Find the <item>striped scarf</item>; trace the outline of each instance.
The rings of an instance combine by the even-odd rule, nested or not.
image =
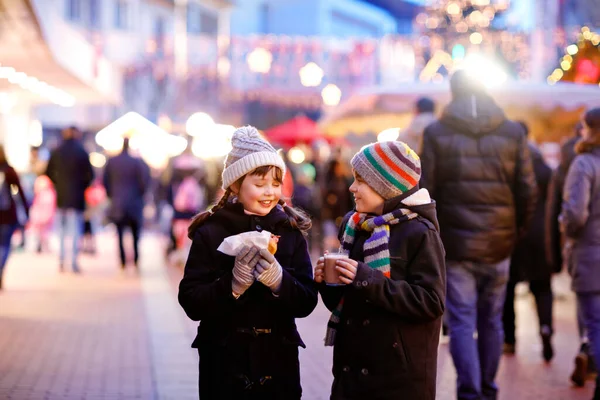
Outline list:
[[[363,230],[371,233],[371,236],[366,240],[363,246],[364,262],[372,269],[381,271],[385,277],[390,278],[391,269],[390,264],[389,242],[390,236],[390,225],[394,225],[415,218],[418,214],[404,208],[399,208],[387,214],[374,217],[367,216],[367,214],[355,212],[350,218],[347,224],[343,235],[342,244],[343,249],[350,253],[355,240],[356,230]],[[328,323],[327,331],[325,341],[325,346],[333,346],[337,329],[339,325],[344,300],[343,297],[336,309],[333,311]]]

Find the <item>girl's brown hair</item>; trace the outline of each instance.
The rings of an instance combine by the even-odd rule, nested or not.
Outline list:
[[[584,120],[586,125],[589,132],[588,138],[580,140],[575,147],[576,152],[579,154],[591,151],[594,148],[600,146],[600,108],[595,108],[587,111],[584,116],[583,120]]]
[[[294,208],[287,205],[284,199],[280,199],[278,203],[283,209],[288,216],[291,226],[300,230],[304,236],[307,236],[308,232],[312,225],[312,223],[308,215],[302,211]],[[188,237],[192,240],[196,231],[205,221],[209,217],[226,205],[233,193],[230,186],[218,202],[210,210],[198,214],[193,218],[188,230]],[[275,166],[261,166],[240,178],[231,186],[236,185],[240,188],[243,181],[247,175],[257,175],[263,177],[273,170],[275,180],[283,185],[283,171],[279,168]]]

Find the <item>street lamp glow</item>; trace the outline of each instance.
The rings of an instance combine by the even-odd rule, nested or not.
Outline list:
[[[397,140],[399,136],[400,130],[399,128],[388,128],[379,133],[377,137],[377,141],[380,142],[395,141]]]
[[[301,82],[303,86],[308,87],[315,87],[320,85],[322,81],[324,74],[323,70],[319,66],[313,62],[310,62],[300,69],[299,73]]]
[[[340,102],[342,95],[341,91],[336,85],[332,84],[328,84],[328,85],[324,87],[321,93],[324,104],[328,106],[337,106]]]
[[[253,50],[247,57],[247,62],[249,67],[252,72],[265,74],[270,71],[273,58],[272,54],[268,50],[259,47]]]
[[[34,147],[38,147],[42,145],[43,141],[43,131],[41,123],[37,120],[31,120],[29,127],[29,144]]]
[[[305,161],[306,157],[304,151],[300,148],[298,147],[294,147],[290,149],[288,153],[288,157],[290,161],[296,164],[300,164]]]
[[[483,37],[481,33],[477,32],[473,32],[470,36],[470,42],[473,44],[477,45],[482,43],[483,39]]]
[[[479,54],[473,54],[468,56],[467,56],[462,64],[463,68],[487,87],[493,87],[498,86],[507,81],[508,77],[507,73],[495,62],[492,60]]]
[[[191,136],[197,136],[210,129],[214,127],[215,123],[212,117],[205,113],[201,112],[196,112],[189,117],[186,123],[186,132]]]
[[[208,135],[197,136],[193,139],[191,151],[194,155],[202,159],[212,159],[222,157],[231,151],[232,147],[231,143],[231,139],[235,130],[235,126],[229,125],[215,124],[210,130]]]

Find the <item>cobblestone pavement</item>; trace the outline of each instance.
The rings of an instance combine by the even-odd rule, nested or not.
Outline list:
[[[142,261],[139,275],[132,267],[123,274],[118,267],[116,240],[110,230],[99,237],[99,254],[95,256],[82,255],[83,274],[59,273],[56,255],[14,252],[5,271],[5,290],[0,293],[0,399],[34,400],[75,399],[105,400],[112,399],[197,399],[197,354],[189,346],[194,336],[195,324],[187,319],[176,302],[176,287],[181,275],[181,268],[165,266],[162,239],[150,234],[142,238]],[[542,360],[531,296],[523,294],[517,297],[518,335],[517,356],[503,358],[498,378],[501,400],[533,399],[572,400],[592,398],[593,382],[589,381],[584,389],[572,388],[568,379],[578,344],[574,313],[574,298],[568,289],[568,278],[560,276],[554,281],[557,292],[555,304],[556,333],[554,340],[556,356],[548,366]],[[331,383],[331,349],[323,347],[322,340],[329,312],[320,304],[312,315],[297,322],[308,349],[301,351],[302,378],[305,400],[327,399]],[[454,399],[455,374],[447,345],[440,345],[438,376],[438,400]]]

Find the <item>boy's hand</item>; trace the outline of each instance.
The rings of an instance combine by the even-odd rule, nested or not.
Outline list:
[[[357,272],[358,262],[354,260],[350,259],[337,259],[336,262],[336,269],[340,274],[340,280],[345,284],[350,284],[354,281]]]
[[[324,257],[320,257],[318,260],[314,270],[314,281],[317,283],[322,283],[324,280]]]

